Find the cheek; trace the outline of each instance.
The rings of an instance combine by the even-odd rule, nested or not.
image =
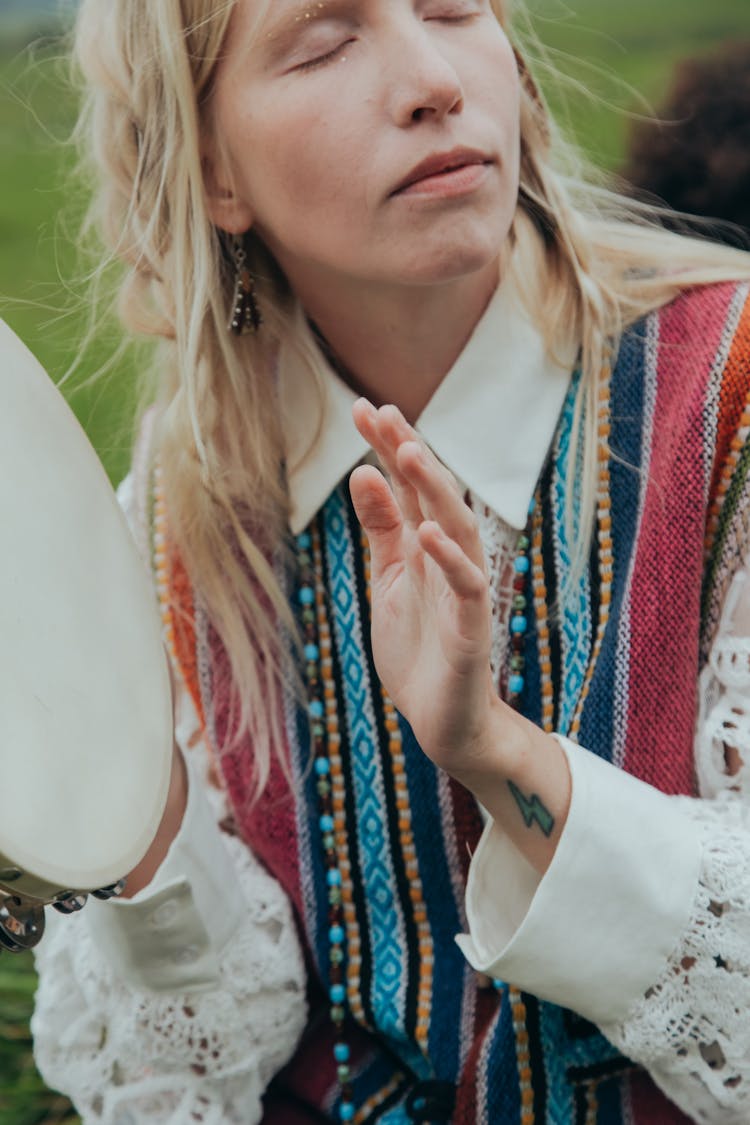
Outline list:
[[[364,180],[361,175],[365,146],[347,127],[350,123],[309,107],[302,108],[297,101],[293,110],[286,111],[283,103],[246,117],[241,133],[245,139],[238,162],[239,182],[261,226],[297,225],[303,216],[311,217],[322,209],[352,211],[352,202],[364,189]]]
[[[490,111],[501,126],[509,139],[518,138],[520,131],[520,113],[521,83],[513,50],[506,37],[502,35],[494,50],[488,50],[484,68],[477,67],[477,77],[480,83],[480,90],[484,90],[486,99],[491,99]],[[485,81],[480,80],[483,74]]]

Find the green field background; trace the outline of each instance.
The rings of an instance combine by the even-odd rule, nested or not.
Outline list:
[[[64,48],[48,36],[29,50],[30,29],[21,21],[5,22],[0,0],[0,315],[25,340],[56,381],[69,369],[80,349],[88,317],[84,280],[86,265],[77,256],[76,228],[85,207],[85,193],[71,177],[72,157],[67,141],[75,116],[75,100],[66,83]],[[750,0],[630,0],[626,5],[606,0],[532,0],[536,31],[547,48],[546,58],[567,78],[562,91],[550,88],[550,98],[593,162],[612,169],[619,165],[626,139],[629,113],[643,113],[660,101],[674,63],[684,56],[710,51],[723,41],[750,37]],[[31,1125],[76,1120],[64,1099],[44,1089],[31,1060],[28,1021],[35,983],[30,959],[0,955],[0,1125]],[[66,394],[97,449],[113,482],[127,470],[139,362],[131,356],[118,362],[105,376],[91,383],[91,376],[116,353],[117,333],[111,325],[100,332],[66,387]],[[593,97],[584,96],[582,86],[593,91]]]

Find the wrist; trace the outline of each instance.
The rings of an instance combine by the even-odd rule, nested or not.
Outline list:
[[[523,764],[533,752],[533,748],[538,739],[547,738],[540,730],[526,720],[495,695],[489,705],[485,721],[465,753],[461,755],[462,767],[451,771],[453,777],[473,793],[486,808],[484,797],[498,785],[518,776],[523,770]]]
[[[544,874],[554,855],[567,819],[571,797],[571,777],[566,756],[559,742],[498,700],[498,709],[493,708],[492,721],[487,726],[487,741],[482,752],[475,755],[470,768],[454,775],[475,797],[496,824],[502,828],[514,845],[540,874]]]

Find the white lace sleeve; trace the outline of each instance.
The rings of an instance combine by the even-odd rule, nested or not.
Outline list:
[[[623,1053],[643,1066],[671,1099],[694,1121],[723,1125],[747,1125],[750,1120],[750,704],[750,562],[746,561],[731,584],[709,662],[699,684],[700,707],[694,740],[699,799],[668,797],[562,738],[573,780],[571,810],[552,864],[543,879],[519,856],[498,824],[489,823],[472,860],[466,898],[469,933],[457,939],[474,968],[577,1011],[596,1024]],[[502,559],[503,550],[484,534],[489,560]],[[554,933],[556,956],[549,957],[550,932]]]
[[[724,607],[721,625],[700,685],[701,704],[696,739],[696,764],[702,800],[678,799],[685,812],[693,818],[701,833],[702,855],[699,883],[688,926],[663,973],[621,1024],[603,1026],[604,1033],[628,1056],[643,1063],[670,1098],[696,1121],[740,1125],[750,1122],[750,847],[750,578],[745,568],[737,574]]]
[[[188,1121],[208,1125],[252,1125],[262,1118],[261,1098],[272,1077],[290,1057],[306,1019],[303,973],[289,912],[274,882],[257,866],[239,842],[230,843],[237,874],[235,889],[247,904],[242,926],[221,954],[218,980],[212,988],[170,993],[138,989],[119,980],[103,951],[97,947],[82,915],[54,919],[36,958],[40,979],[32,1025],[37,1065],[47,1084],[68,1094],[86,1125],[183,1125]]]
[[[45,936],[37,952],[39,983],[32,1026],[37,1064],[47,1084],[68,1094],[87,1125],[232,1125],[252,1125],[262,1118],[261,1098],[272,1077],[291,1057],[306,1020],[305,973],[291,908],[279,884],[263,869],[240,840],[220,831],[218,823],[226,810],[223,794],[209,782],[208,756],[185,688],[177,699],[177,739],[188,764],[189,794],[184,823],[153,883],[127,903],[91,903],[79,914],[65,918],[50,911]],[[125,486],[119,494],[127,515],[132,499]]]

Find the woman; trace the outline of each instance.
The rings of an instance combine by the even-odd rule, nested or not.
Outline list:
[[[76,49],[90,88],[84,126],[99,166],[98,213],[112,253],[126,264],[120,307],[129,328],[161,338],[159,405],[146,416],[122,500],[153,569],[175,671],[180,725],[170,802],[154,846],[129,881],[130,902],[94,905],[57,927],[42,951],[35,1031],[39,1064],[51,1083],[69,1089],[87,1121],[648,1122],[746,1120],[750,1067],[743,992],[748,988],[748,833],[743,766],[747,631],[745,507],[750,337],[748,257],[660,232],[617,198],[560,172],[560,143],[512,36],[503,0],[251,0],[82,3]]]

